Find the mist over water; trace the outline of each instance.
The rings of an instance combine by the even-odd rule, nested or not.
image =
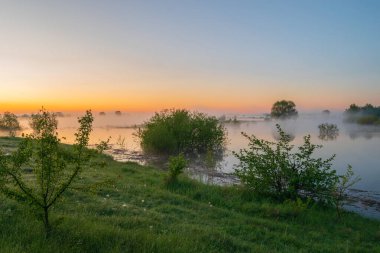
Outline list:
[[[283,130],[294,138],[291,143],[297,147],[303,143],[303,136],[310,134],[312,143],[323,145],[323,149],[317,150],[316,155],[327,158],[336,153],[336,159],[332,162],[339,175],[344,173],[348,164],[352,165],[355,174],[362,179],[353,188],[380,195],[380,127],[370,126],[363,126],[351,123],[345,123],[343,114],[337,113],[328,114],[314,113],[310,114],[301,114],[297,119],[273,121],[265,120],[259,115],[226,115],[227,119],[236,117],[237,122],[224,123],[228,133],[228,141],[227,148],[223,156],[217,160],[214,168],[204,169],[203,163],[193,163],[191,173],[198,174],[203,181],[224,183],[224,173],[231,174],[234,170],[234,166],[239,162],[231,153],[247,147],[248,141],[241,133],[242,132],[270,141],[275,141],[278,137],[276,124],[280,125]],[[89,144],[93,145],[111,137],[110,142],[114,148],[110,153],[117,159],[122,161],[129,160],[131,154],[142,154],[138,139],[134,135],[139,127],[155,113],[124,113],[117,115],[113,112],[107,112],[105,116],[95,113],[94,127]],[[78,126],[77,119],[82,114],[71,114],[59,118],[59,135],[66,138],[64,142],[72,144],[75,138],[74,134]],[[319,125],[324,123],[333,124],[338,128],[337,135],[333,138],[321,139]],[[31,132],[28,118],[19,118],[22,128],[18,135]],[[118,151],[120,147],[127,151],[128,156],[123,156],[124,153]],[[132,156],[141,159],[142,155]],[[0,132],[1,136],[8,134]]]

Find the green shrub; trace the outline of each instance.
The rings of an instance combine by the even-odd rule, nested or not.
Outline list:
[[[178,175],[180,175],[186,167],[187,165],[187,161],[182,153],[177,156],[173,156],[169,157],[169,182],[174,181],[177,179]]]
[[[365,116],[361,116],[357,118],[357,123],[363,125],[370,125],[377,124],[376,122],[380,120],[379,117],[378,117],[374,115],[363,115]]]
[[[189,152],[203,153],[209,150],[215,151],[222,150],[224,146],[226,138],[226,132],[222,124],[214,117],[208,116],[202,113],[194,112],[190,112],[186,110],[173,110],[165,110],[159,113],[156,113],[149,121],[145,123],[144,128],[138,130],[137,136],[140,138],[140,143],[144,151],[148,152],[166,154],[191,153]]]
[[[333,140],[337,138],[339,134],[339,130],[336,124],[323,123],[318,126],[319,130],[319,135],[318,137],[322,140]]]
[[[5,112],[0,118],[0,129],[3,130],[9,131],[10,136],[15,136],[17,130],[20,130],[21,128],[16,115],[12,113],[8,112]]]
[[[290,137],[283,132],[277,124],[278,131],[281,137],[277,143],[259,139],[255,135],[249,136],[243,133],[249,140],[249,149],[244,149],[239,152],[233,154],[240,160],[240,164],[234,169],[236,174],[244,185],[256,193],[265,194],[287,199],[295,199],[308,197],[315,200],[329,204],[334,204],[334,199],[341,176],[337,175],[336,171],[331,168],[331,163],[335,155],[325,160],[321,158],[314,158],[314,151],[322,146],[310,143],[310,136],[305,136],[303,145],[298,148],[298,152],[293,151],[294,145],[290,145]]]

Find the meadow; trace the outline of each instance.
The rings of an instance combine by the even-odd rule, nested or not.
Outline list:
[[[70,190],[52,210],[51,217],[53,229],[50,237],[46,240],[43,225],[27,207],[11,200],[0,197],[0,252],[183,252],[380,252],[380,222],[362,217],[357,214],[346,212],[339,219],[334,209],[316,205],[309,206],[302,202],[292,201],[279,202],[273,199],[255,197],[249,192],[237,186],[222,186],[202,184],[182,174],[176,182],[164,184],[168,173],[164,170],[129,162],[123,163],[115,161],[109,156],[98,153],[92,160],[96,163],[102,163],[102,167],[89,167],[81,175],[80,181],[83,186],[89,186],[96,182],[105,181],[104,185],[88,191],[78,191]],[[20,139],[3,136],[0,140],[0,147],[10,151],[15,148]]]

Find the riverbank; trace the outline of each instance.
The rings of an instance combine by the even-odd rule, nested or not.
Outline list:
[[[94,162],[103,163],[104,168],[88,168],[82,175],[82,181],[85,186],[101,180],[110,182],[92,193],[72,191],[68,192],[65,197],[52,211],[52,221],[54,229],[50,238],[45,241],[42,223],[36,219],[25,207],[0,196],[0,252],[227,252],[380,252],[380,222],[362,217],[356,214],[345,212],[339,220],[334,210],[316,206],[309,208],[293,202],[280,203],[273,200],[256,198],[239,187],[208,185],[189,179],[186,175],[181,176],[178,182],[169,186],[165,185],[165,171],[128,162],[124,163],[118,162],[105,155],[96,155]],[[17,143],[17,139],[7,138],[0,138],[0,146],[9,150],[13,149]]]

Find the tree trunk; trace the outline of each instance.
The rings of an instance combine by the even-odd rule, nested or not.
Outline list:
[[[49,211],[47,207],[45,207],[44,210],[44,214],[43,218],[45,229],[46,237],[47,239],[50,235],[51,230],[51,226],[49,220],[49,214],[48,210]]]

